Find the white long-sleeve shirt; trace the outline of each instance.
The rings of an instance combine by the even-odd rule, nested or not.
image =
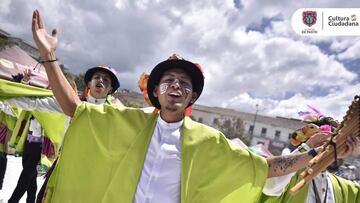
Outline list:
[[[28,111],[36,110],[45,112],[56,113],[63,113],[63,112],[59,104],[55,98],[56,97],[20,97],[18,98],[10,99],[2,101],[6,104],[20,108],[25,110]]]
[[[42,130],[40,123],[35,119],[31,119],[30,123],[29,130],[31,133],[31,135],[27,137],[27,140],[33,142],[41,142]],[[8,100],[4,100],[6,101],[0,101],[0,110],[11,116],[16,117],[15,113],[12,110],[11,106],[21,107],[17,105],[12,105],[12,102],[8,102]],[[24,101],[24,105],[25,103],[27,101]],[[13,100],[15,100],[14,98]]]
[[[3,101],[0,101],[0,111],[4,112],[4,113],[13,117],[16,117],[16,115],[12,109],[11,106],[10,107],[7,103],[6,105]]]
[[[55,98],[56,97],[20,97],[18,98],[17,98],[5,100],[3,102],[8,105],[17,107],[27,111],[37,110],[39,111],[53,113],[63,113],[63,112],[59,104]],[[67,116],[66,115],[65,129],[67,129],[69,125],[71,118]],[[30,127],[36,124],[32,124],[33,122],[32,120]]]
[[[10,99],[2,101],[5,107],[8,106],[14,106],[22,109],[28,111],[36,110],[44,112],[55,113],[63,113],[59,103],[57,102],[56,98],[52,96],[53,97],[20,97],[12,99]],[[106,100],[105,98],[101,99],[97,99],[91,96],[87,96],[87,102],[95,104],[104,104]],[[65,129],[65,133],[70,123],[71,118],[68,116],[66,116]],[[0,106],[1,108],[1,104],[0,102]]]
[[[333,189],[333,186],[330,179],[327,174],[328,172],[325,171],[320,174],[313,179],[315,183],[319,196],[321,202],[325,202],[324,199],[326,195],[327,199],[326,197],[326,203],[335,203],[335,197]],[[315,192],[313,187],[313,183],[312,182],[309,184],[308,195],[306,201],[306,203],[311,203],[315,202]],[[327,196],[326,194],[327,191]]]
[[[36,110],[44,112],[55,113],[63,113],[59,103],[57,101],[55,97],[21,97],[17,98],[5,100],[2,102],[6,105],[14,106],[22,109],[28,111]],[[96,99],[90,96],[87,97],[87,102],[95,104],[104,104],[106,100],[105,98],[103,99]],[[66,120],[65,129],[67,129],[69,125],[71,118],[67,116],[66,115]]]

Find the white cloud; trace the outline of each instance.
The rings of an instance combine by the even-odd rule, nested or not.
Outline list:
[[[251,97],[247,92],[243,93],[231,99],[226,103],[223,104],[222,107],[234,108],[243,111],[253,113],[255,112],[255,105],[258,104],[259,113],[262,114],[274,116],[280,116],[292,118],[300,118],[297,113],[300,111],[309,110],[305,105],[310,105],[315,107],[321,111],[325,116],[331,116],[341,121],[352,101],[360,88],[360,84],[353,86],[347,86],[337,92],[332,93],[323,97],[306,97],[301,94],[297,94],[290,98],[284,100],[264,99],[255,98]]]
[[[346,50],[338,55],[338,58],[341,60],[346,60],[359,59],[360,57],[359,48],[360,50],[360,42],[358,41],[354,42],[356,43],[352,42],[352,43]]]
[[[11,0],[3,0],[1,4],[0,5],[0,13],[3,17],[3,15],[8,15],[10,11],[9,7],[10,7]]]
[[[281,97],[288,92],[298,92],[309,93],[311,86],[319,86],[323,88],[329,88],[335,86],[342,86],[347,84],[356,78],[355,74],[346,70],[342,64],[328,56],[323,54],[316,46],[298,41],[294,41],[288,38],[269,38],[253,35],[253,33],[242,33],[237,47],[230,48],[218,58],[219,60],[212,63],[215,59],[210,61],[210,63],[205,65],[206,70],[216,77],[206,81],[211,95],[219,92],[220,96],[226,99],[238,92],[242,92],[249,91],[258,97]],[[241,35],[237,32],[236,36]],[[226,81],[221,83],[217,81]],[[236,87],[236,89],[232,88],[227,87]]]

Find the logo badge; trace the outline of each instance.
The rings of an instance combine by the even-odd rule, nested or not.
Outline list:
[[[309,27],[310,27],[316,23],[317,19],[317,12],[315,11],[303,11],[302,16],[303,23]]]
[[[351,16],[351,21],[356,21],[357,20],[357,16],[354,14],[352,15]]]

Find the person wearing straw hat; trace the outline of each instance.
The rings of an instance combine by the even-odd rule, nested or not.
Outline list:
[[[64,148],[54,171],[50,178],[44,201],[49,202],[203,202],[256,202],[260,197],[263,186],[267,177],[280,176],[303,168],[312,156],[306,153],[284,157],[277,157],[265,159],[245,149],[230,143],[220,131],[194,121],[185,116],[185,109],[196,101],[202,93],[204,82],[204,76],[195,63],[184,59],[174,54],[168,59],[156,65],[151,72],[147,87],[152,105],[160,110],[159,114],[147,113],[140,109],[106,105],[94,105],[81,102],[70,89],[69,85],[64,78],[57,63],[55,50],[57,42],[57,34],[55,29],[50,36],[46,31],[39,13],[36,9],[33,14],[32,30],[34,39],[42,57],[53,92],[64,112],[73,118],[64,140]],[[90,159],[83,159],[84,154]]]

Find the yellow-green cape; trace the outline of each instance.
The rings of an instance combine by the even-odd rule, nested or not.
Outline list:
[[[56,153],[62,141],[62,135],[64,134],[66,118],[64,114],[60,113],[55,113],[43,112],[35,110],[30,112],[20,111],[17,122],[13,131],[13,134],[10,140],[10,145],[14,147],[16,146],[16,151],[20,154],[23,150],[23,146],[28,132],[29,122],[31,115],[33,115],[41,125],[45,132],[45,136],[49,138],[54,145],[54,150]],[[38,96],[36,97],[52,96],[53,94],[51,90],[36,87],[23,84],[0,79],[0,100],[10,99],[20,97],[25,97]],[[25,127],[23,131],[19,133],[20,126],[23,121],[25,122]]]
[[[16,122],[16,117],[11,116],[1,111],[0,112],[0,123],[1,123],[5,124],[8,128],[9,130],[13,130]]]
[[[0,79],[0,100],[9,99],[19,97],[38,96],[52,96],[53,94],[51,90],[36,87],[24,84],[14,82],[6,80]]]
[[[31,113],[27,111],[25,111],[19,110],[19,114],[10,138],[9,142],[9,146],[15,148],[17,153],[22,153],[24,144],[28,131],[30,123]]]
[[[331,181],[334,193],[336,203],[360,203],[360,186],[353,182],[334,175],[328,172],[327,174]],[[282,195],[278,197],[270,196],[263,195],[259,202],[264,203],[304,203],[306,199],[308,194],[309,184],[302,188],[296,195],[292,196],[289,191],[300,179],[299,173],[293,176],[293,177]]]
[[[328,173],[328,175],[330,179],[333,186],[335,198],[335,202],[338,203],[344,202],[349,203],[359,203],[360,201],[360,186],[352,181],[336,176],[330,173]]]
[[[132,203],[150,140],[154,131],[158,115],[145,113],[141,110],[119,106],[101,105],[95,105],[83,103],[78,106],[72,121],[66,133],[61,154],[56,167],[50,178],[46,192],[46,202],[94,202],[98,203],[103,202],[109,203],[114,202]],[[181,168],[181,202],[201,202],[207,203],[216,202],[256,202],[259,198],[268,173],[268,167],[265,159],[246,150],[229,143],[222,133],[214,129],[193,121],[186,117],[181,130],[182,147],[181,152],[182,161]]]
[[[291,195],[290,193],[290,189],[294,186],[296,185],[296,183],[300,181],[300,175],[299,175],[302,171],[303,170],[299,171],[292,177],[292,178],[290,182],[286,187],[284,191],[281,196],[268,196],[264,194],[262,196],[259,202],[260,203],[304,203],[308,194],[308,191],[309,185],[307,184],[297,193],[295,195]]]

